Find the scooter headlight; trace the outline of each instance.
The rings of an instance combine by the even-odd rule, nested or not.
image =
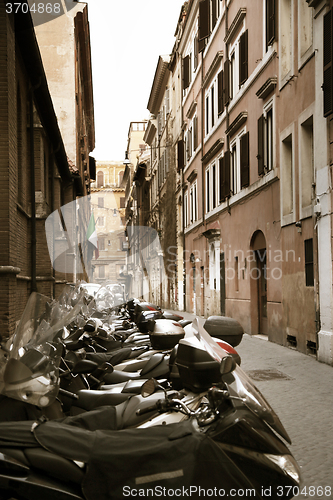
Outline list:
[[[296,483],[300,484],[300,470],[298,465],[295,459],[290,455],[281,455],[265,454],[266,458],[275,464],[287,475],[293,479]]]

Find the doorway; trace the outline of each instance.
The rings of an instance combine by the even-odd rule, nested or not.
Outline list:
[[[267,257],[266,240],[264,234],[259,230],[254,233],[251,242],[251,247],[254,257],[252,260],[250,273],[251,279],[251,329],[253,333],[268,335],[268,324],[267,301]]]
[[[258,276],[257,278],[258,284],[257,283],[258,303],[258,329],[260,334],[267,335],[268,333],[267,308],[267,278],[266,255],[266,248],[258,250],[255,251]]]

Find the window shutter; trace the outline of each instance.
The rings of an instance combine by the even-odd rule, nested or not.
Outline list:
[[[313,262],[314,264],[313,253],[313,239],[306,239],[308,240],[304,240],[305,260],[305,270],[306,286],[314,286],[314,267]]]
[[[212,30],[213,30],[216,24],[217,19],[216,4],[216,0],[212,0],[211,6],[212,8]]]
[[[264,125],[265,119],[263,115],[261,115],[261,116],[258,120],[258,152],[257,156],[258,162],[258,175],[260,176],[264,174]]]
[[[193,144],[194,152],[197,148],[198,144],[198,120],[197,116],[194,116],[193,121]]]
[[[183,140],[179,140],[177,144],[177,160],[178,158],[177,166],[178,170],[180,170],[184,168],[184,142]]]
[[[239,85],[241,85],[247,80],[248,76],[248,30],[247,30],[241,35],[240,40],[240,49],[239,68],[239,72],[240,78]]]
[[[200,0],[199,3],[199,41],[200,41],[208,37],[210,33],[210,25],[210,7],[209,9],[210,0]]]
[[[230,99],[229,81],[230,67],[230,61],[226,60],[224,64],[224,68],[223,85],[224,85],[223,90],[223,102],[225,106],[229,103]]]
[[[266,0],[266,49],[272,44],[275,38],[275,0]]]
[[[333,102],[332,67],[332,8],[328,13],[324,15],[324,25],[323,42],[324,50],[323,59],[324,57],[323,66],[323,80],[324,102],[324,117],[329,116],[333,111]]]
[[[199,40],[198,43],[198,51],[199,53],[203,51],[206,45],[206,39],[201,39],[203,40]]]
[[[188,55],[183,58],[183,87],[184,91],[189,85],[190,81],[190,56]]]
[[[198,35],[196,35],[194,39],[194,70],[195,72],[198,66]]]
[[[243,188],[249,186],[249,132],[247,132],[247,133],[240,137],[240,146],[241,166],[240,164],[241,170],[241,188]]]
[[[219,159],[220,181],[220,202],[224,200],[229,196],[230,192],[230,151],[226,151],[223,157]]]
[[[223,111],[223,71],[220,71],[218,74],[218,115],[220,115]]]

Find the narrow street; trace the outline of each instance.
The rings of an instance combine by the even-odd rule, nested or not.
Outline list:
[[[331,437],[333,430],[333,404],[329,389],[332,385],[333,375],[333,368],[323,363],[318,363],[314,357],[305,355],[293,349],[284,347],[265,340],[263,336],[252,336],[245,334],[240,345],[236,348],[242,359],[241,367],[250,376],[276,412],[284,425],[292,441],[291,450],[301,468],[302,476],[302,489],[298,498],[303,499],[312,498],[317,500],[321,498],[333,498],[333,450]],[[192,314],[185,312],[179,312],[186,318],[194,318]]]

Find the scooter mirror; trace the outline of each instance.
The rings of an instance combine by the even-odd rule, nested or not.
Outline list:
[[[235,368],[236,366],[236,362],[232,356],[228,355],[221,360],[220,369],[220,371],[221,375],[225,375],[232,372]]]
[[[142,385],[141,390],[141,396],[145,398],[151,396],[156,390],[159,385],[157,381],[153,378],[148,380]]]

